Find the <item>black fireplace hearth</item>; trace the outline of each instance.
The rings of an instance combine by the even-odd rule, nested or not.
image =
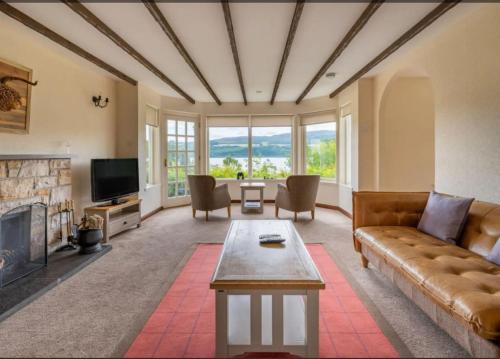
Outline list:
[[[47,264],[47,205],[40,203],[36,203],[18,207],[10,211],[3,214],[0,218],[0,288],[14,281],[46,266]]]

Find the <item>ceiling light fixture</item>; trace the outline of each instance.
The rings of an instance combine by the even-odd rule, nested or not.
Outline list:
[[[325,74],[325,76],[327,79],[331,79],[330,80],[335,78],[336,74],[335,72],[329,72]]]

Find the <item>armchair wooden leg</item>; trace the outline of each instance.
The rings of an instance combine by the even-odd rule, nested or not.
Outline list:
[[[205,218],[207,222],[208,220],[208,211],[205,211]]]
[[[196,209],[194,208],[192,208],[192,215],[194,219],[196,215]]]
[[[279,207],[277,206],[275,206],[275,217],[278,218],[279,214]]]
[[[231,217],[231,206],[230,204],[227,208],[228,216],[230,219]]]
[[[297,212],[294,212],[294,222],[297,222]]]
[[[315,217],[315,210],[313,210],[315,209],[311,210],[311,216],[314,221]]]
[[[361,255],[361,263],[363,268],[368,268],[369,261],[368,260],[364,255]]]

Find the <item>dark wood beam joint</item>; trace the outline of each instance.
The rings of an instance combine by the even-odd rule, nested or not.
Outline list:
[[[124,51],[136,60],[173,89],[192,104],[196,101],[191,97],[161,71],[137,51],[120,36],[110,28],[89,10],[80,2],[76,0],[60,0],[64,3],[76,13],[79,15],[91,25],[108,38]]]
[[[333,98],[372,69],[413,38],[422,31],[432,24],[436,20],[461,1],[445,1],[441,3],[411,28],[407,31],[360,70],[330,94],[329,97]]]
[[[299,22],[303,9],[305,0],[298,0],[296,4],[294,14],[290,26],[287,39],[281,61],[280,65],[276,79],[270,103],[272,105],[274,104],[276,96],[282,77],[292,45]]]
[[[0,11],[35,31],[83,58],[103,69],[123,80],[135,86],[137,85],[137,81],[126,75],[117,69],[98,58],[62,36],[38,22],[32,18],[8,4],[4,1],[0,0]]]
[[[229,4],[228,0],[222,0],[221,3],[223,9],[226,26],[230,42],[230,44],[237,73],[240,87],[245,105],[248,105],[247,101],[243,78],[239,59],[237,47],[235,38],[234,31]]]
[[[315,75],[308,84],[296,101],[298,105],[327,71],[348,46],[355,37],[364,27],[369,20],[379,7],[383,4],[384,0],[373,0],[366,8],[346,34],[339,44]]]
[[[149,11],[152,16],[156,21],[160,27],[176,48],[186,62],[207,90],[218,105],[221,105],[222,103],[199,69],[198,67],[172,28],[159,8],[154,0],[143,0],[144,5]]]

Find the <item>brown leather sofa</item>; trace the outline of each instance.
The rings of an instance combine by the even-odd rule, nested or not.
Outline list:
[[[320,175],[292,175],[287,178],[286,182],[286,186],[282,184],[278,184],[278,191],[275,200],[275,216],[278,217],[279,213],[279,208],[281,208],[294,212],[294,221],[297,221],[297,212],[301,212],[310,211],[313,220],[315,215],[315,205],[320,179]]]
[[[206,175],[189,175],[188,179],[191,196],[192,206],[192,213],[194,219],[197,210],[205,211],[205,219],[208,220],[208,212],[214,210],[227,207],[228,217],[231,217],[231,199],[229,193],[227,184],[216,186],[216,181],[214,177]]]
[[[428,193],[361,192],[353,193],[353,225],[355,250],[361,254],[363,267],[367,267],[369,263],[379,269],[443,329],[475,357],[500,357],[500,266],[488,261],[484,258],[500,237],[500,205],[477,201],[472,204],[461,240],[455,246],[418,231],[416,228],[427,201]]]

